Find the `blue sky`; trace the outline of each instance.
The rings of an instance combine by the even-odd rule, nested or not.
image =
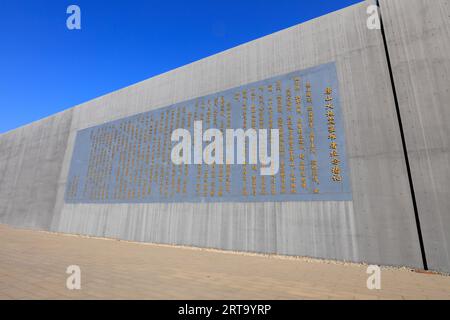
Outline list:
[[[255,39],[356,3],[362,0],[167,0],[163,1],[149,0],[108,1],[92,0],[27,0],[3,1],[0,7],[0,133],[7,131],[148,78]],[[66,26],[66,8],[74,3],[81,8],[81,30],[68,30]]]

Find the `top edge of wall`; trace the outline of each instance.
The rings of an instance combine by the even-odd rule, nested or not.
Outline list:
[[[356,7],[361,6],[366,3],[373,3],[373,0],[361,0],[360,2],[328,13],[311,19],[284,29],[279,30],[269,34],[227,49],[187,64],[178,67],[132,84],[96,97],[55,113],[9,130],[0,133],[0,137],[20,129],[31,126],[40,122],[67,112],[70,112],[89,103],[113,94],[117,94],[125,90],[139,86],[146,82],[154,81],[192,66],[216,58],[229,52],[239,50],[247,46],[251,46],[256,44],[262,40],[277,36],[281,34],[297,28],[300,28],[316,22],[327,17],[329,19],[343,11],[349,10]]]

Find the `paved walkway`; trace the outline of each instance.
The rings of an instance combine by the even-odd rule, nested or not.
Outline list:
[[[450,277],[434,274],[424,274],[402,269],[383,268],[381,274],[381,290],[368,290],[366,286],[366,266],[301,259],[239,254],[218,251],[135,243],[17,229],[0,224],[0,299],[68,299],[72,298],[93,299],[278,299],[450,299]],[[81,269],[81,290],[67,290],[66,285],[66,268],[70,265],[78,265]]]

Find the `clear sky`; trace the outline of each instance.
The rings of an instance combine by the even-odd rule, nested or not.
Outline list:
[[[103,0],[10,0],[0,2],[0,133],[7,131],[140,81],[252,40],[362,1],[360,0],[143,0],[107,1]],[[75,4],[81,8],[81,30],[70,30],[66,28],[67,6]]]

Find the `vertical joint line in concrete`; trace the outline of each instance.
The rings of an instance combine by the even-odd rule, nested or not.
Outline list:
[[[420,219],[418,212],[414,186],[411,171],[407,147],[403,127],[397,92],[395,84],[388,46],[381,11],[381,7],[379,1],[380,0],[376,0],[380,22],[381,31],[386,57],[390,78],[394,99],[399,126],[400,133],[402,142],[403,151],[405,159],[410,189],[413,204],[415,219],[418,235],[421,253],[424,269],[428,271],[428,267],[425,250],[421,228]]]

